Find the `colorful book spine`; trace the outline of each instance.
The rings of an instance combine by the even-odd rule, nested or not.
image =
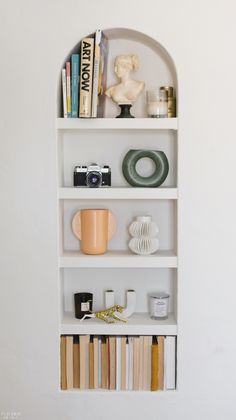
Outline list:
[[[94,38],[84,38],[81,43],[81,57],[80,80],[80,99],[79,116],[82,118],[91,118],[92,98],[93,73],[93,66],[94,44]]]
[[[70,118],[71,116],[71,64],[70,62],[66,62],[66,83],[67,101],[67,117]]]
[[[63,117],[66,118],[67,118],[67,98],[66,81],[66,69],[62,69],[62,99],[63,113]]]
[[[72,106],[71,104],[72,112],[72,118],[76,118],[78,117],[78,113],[79,87],[79,68],[80,58],[79,54],[72,54],[71,59],[72,74],[71,87],[72,94],[71,98]]]
[[[108,41],[103,32],[99,28],[95,34],[94,60],[93,84],[92,105],[92,117],[103,117],[104,115],[105,92],[106,88],[107,68],[108,45]]]

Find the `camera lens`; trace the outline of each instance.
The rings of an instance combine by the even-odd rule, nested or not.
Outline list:
[[[96,187],[100,187],[102,183],[102,177],[101,173],[93,171],[87,174],[87,186],[95,188]]]

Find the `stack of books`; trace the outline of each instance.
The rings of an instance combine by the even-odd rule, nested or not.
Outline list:
[[[61,389],[66,390],[75,388],[83,390],[90,389],[119,390],[148,391],[173,390],[176,386],[176,337],[172,336],[121,336],[63,335],[61,338]]]
[[[98,29],[93,36],[82,39],[78,53],[73,53],[68,61],[66,61],[65,66],[62,70],[62,105],[64,118],[79,118],[103,117],[104,111],[104,103],[105,99],[104,94],[106,87],[107,58],[108,52],[108,40],[102,31]]]

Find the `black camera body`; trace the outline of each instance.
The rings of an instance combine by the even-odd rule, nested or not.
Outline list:
[[[111,186],[111,170],[109,166],[105,165],[101,167],[94,163],[93,163],[89,166],[76,166],[74,169],[74,187],[85,187],[94,188],[103,187],[107,187]]]

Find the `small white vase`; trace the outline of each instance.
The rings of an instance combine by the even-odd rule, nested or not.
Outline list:
[[[140,216],[135,218],[137,219],[130,224],[129,228],[129,232],[132,237],[138,237],[143,236],[154,237],[158,234],[159,230],[158,227],[155,222],[152,221],[151,216]]]
[[[129,227],[129,233],[133,238],[130,240],[129,245],[130,250],[135,253],[141,255],[148,255],[153,253],[157,251],[159,247],[159,241],[156,237],[159,231],[158,227],[155,222],[153,222],[150,216],[139,216],[133,221]]]
[[[151,254],[155,252],[159,249],[159,241],[157,238],[141,237],[139,238],[132,238],[129,243],[129,247],[131,250],[133,252],[140,255],[147,255]]]

